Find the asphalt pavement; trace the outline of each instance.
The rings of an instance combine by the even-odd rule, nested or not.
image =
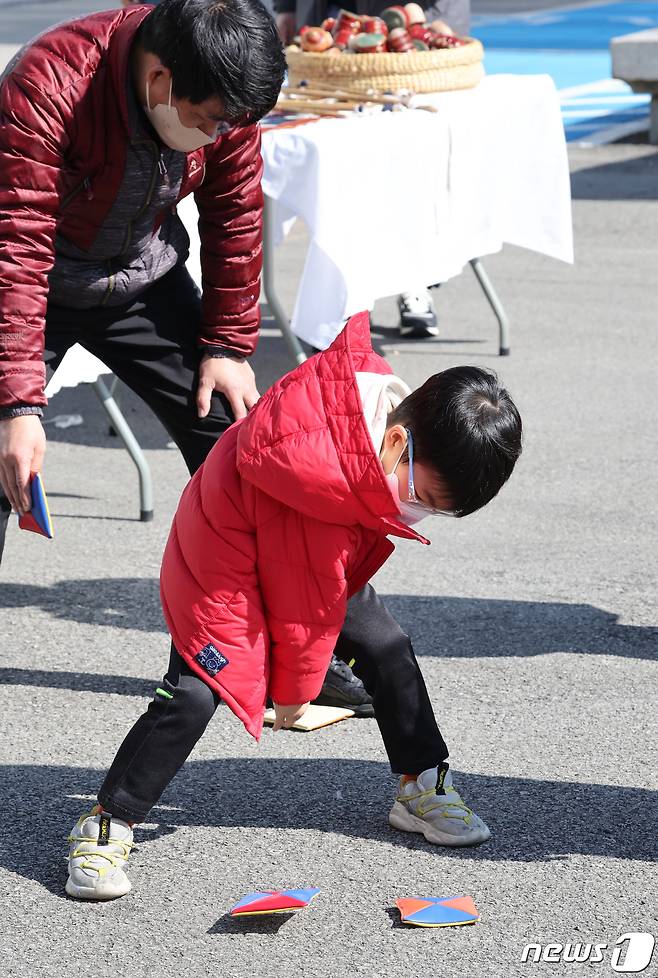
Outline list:
[[[521,975],[611,976],[615,942],[626,933],[658,933],[656,846],[657,457],[656,453],[658,150],[640,143],[571,151],[576,259],[572,267],[511,247],[485,261],[512,321],[512,356],[499,359],[495,323],[474,277],[467,271],[437,292],[441,337],[425,343],[398,340],[394,300],[378,302],[374,315],[374,343],[412,388],[431,373],[462,362],[496,368],[517,401],[526,426],[524,453],[508,486],[486,510],[468,519],[424,524],[431,548],[403,542],[374,582],[415,644],[463,796],[492,828],[492,841],[474,850],[446,851],[390,829],[386,817],[395,791],[374,720],[353,720],[309,734],[266,731],[257,747],[228,710],[221,708],[190,760],[136,836],[129,897],[106,905],[78,903],[64,896],[66,836],[79,813],[88,807],[123,736],[148,701],[166,666],[168,645],[158,602],[157,573],[168,526],[187,475],[156,419],[127,391],[121,404],[148,457],[156,483],[155,521],[139,523],[136,475],[89,388],[64,391],[51,400],[45,419],[80,413],[83,424],[62,429],[48,423],[49,447],[45,475],[57,537],[52,543],[12,527],[0,576],[0,760],[0,949],[3,975],[25,978],[59,975],[197,976],[344,975],[497,978]],[[474,926],[434,930],[401,926],[393,904],[398,896],[472,896],[483,918]],[[248,890],[315,885],[322,891],[308,910],[294,916],[234,922],[226,912]],[[262,391],[291,364],[265,308],[263,338],[253,361]],[[600,944],[602,960],[582,964],[520,959],[529,944]],[[291,309],[306,244],[297,227],[276,257],[282,297]],[[658,950],[643,975],[658,976]]]

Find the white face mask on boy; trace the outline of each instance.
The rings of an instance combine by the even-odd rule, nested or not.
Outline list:
[[[214,143],[221,130],[221,122],[214,136],[210,137],[198,128],[185,127],[180,120],[177,108],[171,105],[173,81],[170,79],[169,100],[167,105],[161,104],[150,107],[150,82],[146,82],[146,104],[143,108],[151,123],[163,142],[173,150],[188,153],[210,144]]]
[[[415,525],[428,516],[438,515],[455,517],[456,513],[445,510],[438,510],[427,506],[418,500],[416,494],[413,473],[413,460],[414,456],[413,443],[413,438],[409,429],[405,428],[407,436],[407,442],[390,473],[386,474],[386,479],[400,512],[401,521],[408,526]],[[399,479],[395,473],[404,453],[408,448],[408,500],[401,500],[399,492]]]

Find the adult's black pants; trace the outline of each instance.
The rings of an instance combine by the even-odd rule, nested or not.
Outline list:
[[[178,265],[142,293],[135,301],[114,307],[97,307],[83,310],[49,304],[47,308],[44,357],[47,379],[56,370],[68,349],[77,342],[96,356],[152,409],[179,448],[191,474],[199,467],[217,439],[234,420],[229,403],[222,394],[213,394],[210,412],[206,418],[198,419],[195,400],[200,354],[196,345],[202,309],[198,290],[184,265]],[[0,562],[3,552],[10,507],[0,487]]]

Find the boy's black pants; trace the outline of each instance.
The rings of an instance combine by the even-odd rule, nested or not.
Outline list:
[[[447,759],[448,751],[437,727],[429,698],[409,639],[396,623],[372,587],[368,585],[350,600],[345,625],[335,651],[337,656],[348,663],[355,658],[353,669],[373,698],[376,717],[393,772],[416,774]],[[138,720],[122,743],[99,792],[98,799],[105,810],[126,821],[142,821],[186,760],[211,719],[220,701],[216,693],[188,667],[172,645],[168,671],[147,710]]]
[[[214,444],[234,419],[224,395],[213,395],[210,413],[204,420],[197,417],[195,400],[199,357],[196,341],[201,313],[198,290],[184,266],[177,266],[128,305],[78,310],[48,304],[44,356],[49,375],[56,368],[69,347],[78,342],[98,357],[150,406],[178,446],[191,474],[199,467]],[[409,640],[372,589],[368,587],[350,600],[346,620],[335,653],[346,662],[356,659],[354,670],[373,697],[376,715],[393,771],[400,773],[417,773],[446,759],[448,752],[436,724],[428,695]],[[185,666],[174,652],[162,688],[172,693],[172,700],[157,694],[145,715],[139,720],[120,749],[101,791],[101,802],[109,811],[135,821],[142,819],[185,760],[210,719],[217,704],[210,689]],[[0,558],[9,511],[0,490]]]

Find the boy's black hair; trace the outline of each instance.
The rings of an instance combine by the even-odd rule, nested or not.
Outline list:
[[[518,410],[507,391],[501,387],[495,373],[475,366],[463,366],[448,369],[431,377],[388,415],[387,426],[399,424],[410,429],[414,443],[414,460],[430,465],[440,475],[452,497],[454,510],[458,516],[466,516],[486,505],[497,493],[510,476],[521,452],[522,424]]]
[[[257,121],[273,108],[282,85],[286,66],[283,48],[273,19],[259,0],[162,0],[140,25],[137,41],[146,51],[156,54],[172,74],[172,90],[175,97],[188,99],[196,105],[214,96],[222,100],[226,120],[246,124]]]

